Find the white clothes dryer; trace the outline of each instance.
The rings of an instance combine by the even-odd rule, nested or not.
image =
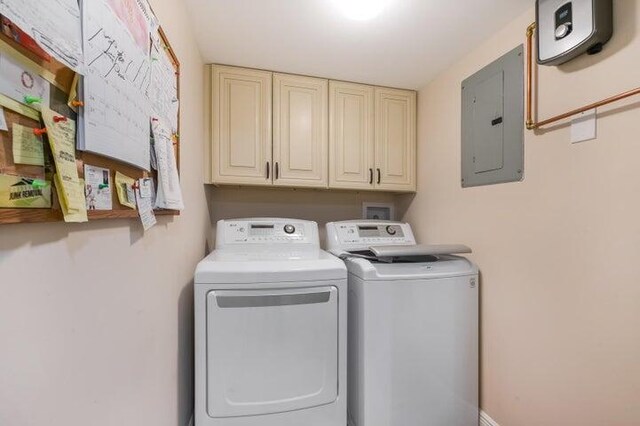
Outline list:
[[[347,273],[343,262],[319,248],[318,230],[315,222],[290,219],[242,219],[217,222],[216,249],[198,265],[195,274],[195,426],[344,426],[346,422],[346,391]]]

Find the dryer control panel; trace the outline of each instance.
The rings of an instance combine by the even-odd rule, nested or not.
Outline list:
[[[410,225],[406,223],[386,221],[347,221],[345,222],[335,222],[327,224],[327,232],[328,250],[334,250],[338,249],[347,251],[352,250],[362,250],[367,249],[372,246],[389,245],[411,245],[415,244],[415,240]]]
[[[306,244],[319,246],[317,226],[315,222],[291,219],[282,219],[259,218],[255,219],[225,220],[219,221],[217,225],[216,238],[216,248],[232,245],[236,246],[241,245],[269,244],[286,243]]]

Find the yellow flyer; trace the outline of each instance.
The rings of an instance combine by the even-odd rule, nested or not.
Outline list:
[[[124,206],[131,208],[135,210],[136,206],[135,194],[133,186],[134,186],[135,180],[117,171],[116,170],[115,179],[115,184],[117,192],[119,203]]]
[[[47,181],[22,177],[0,174],[0,208],[51,208],[51,183]]]
[[[47,134],[51,148],[60,185],[60,192],[68,209],[79,211],[85,208],[85,200],[83,187],[81,186],[76,164],[75,148],[76,126],[75,121],[61,115],[43,106],[42,109],[42,117],[47,130]]]
[[[64,198],[62,197],[61,190],[62,185],[59,179],[59,174],[54,175],[54,179],[56,190],[60,204],[61,209],[63,213],[64,221],[69,223],[76,222],[76,223],[88,221],[87,210],[84,204],[81,209],[77,210],[73,210],[69,209],[65,202]],[[78,183],[79,188],[84,189],[84,182],[81,178]]]

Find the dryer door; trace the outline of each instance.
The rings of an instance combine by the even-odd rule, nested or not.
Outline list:
[[[207,410],[210,417],[225,417],[267,414],[301,409],[327,404],[336,400],[338,387],[338,289],[334,287],[315,287],[317,288],[232,291],[226,290],[209,292],[207,298]]]

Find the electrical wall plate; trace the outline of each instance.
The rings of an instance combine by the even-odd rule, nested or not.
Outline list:
[[[523,179],[524,162],[524,50],[522,44],[462,82],[462,119],[461,152],[462,156],[461,181],[463,187],[469,187],[519,181]]]
[[[363,202],[363,219],[372,220],[394,220],[394,203],[381,203]]]
[[[600,52],[603,46],[611,39],[613,32],[613,0],[536,0],[536,34],[538,57],[538,63],[544,65],[559,65],[569,61],[584,53],[594,54]]]

